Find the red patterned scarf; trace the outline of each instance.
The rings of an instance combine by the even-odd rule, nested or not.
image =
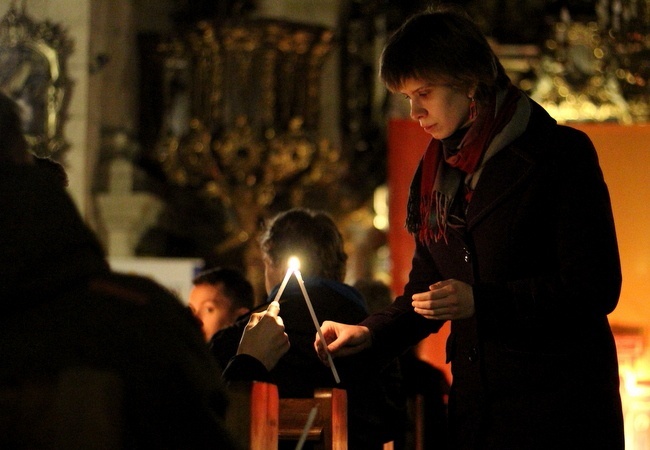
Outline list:
[[[427,243],[443,239],[447,242],[447,228],[449,224],[449,213],[451,202],[456,194],[460,180],[458,176],[449,175],[453,173],[466,175],[474,173],[479,167],[485,153],[493,139],[508,123],[514,115],[521,92],[510,84],[500,106],[496,113],[496,96],[492,97],[489,103],[482,108],[461,142],[457,153],[444,160],[442,143],[435,139],[431,140],[419,165],[411,185],[408,206],[406,226],[409,232],[417,235],[420,240]]]

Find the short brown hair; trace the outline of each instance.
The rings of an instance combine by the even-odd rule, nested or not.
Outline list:
[[[343,238],[334,221],[329,215],[321,211],[314,211],[302,208],[295,208],[279,214],[270,221],[260,239],[261,249],[274,265],[294,255],[300,259],[301,265],[301,272],[306,275],[319,276],[325,278],[343,282],[345,276],[347,256],[344,250]]]
[[[423,11],[412,16],[389,38],[382,53],[380,64],[380,77],[390,91],[398,91],[407,79],[414,79],[430,81],[443,81],[460,88],[477,85],[476,99],[480,102],[486,99],[488,93],[499,87],[505,87],[509,81],[507,74],[478,26],[461,9],[448,6]]]

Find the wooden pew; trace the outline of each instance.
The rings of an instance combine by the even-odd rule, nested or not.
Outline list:
[[[281,445],[294,447],[299,440],[307,423],[312,408],[318,408],[313,422],[307,430],[306,441],[312,445],[314,450],[347,450],[347,394],[345,390],[335,388],[317,389],[313,398],[280,398],[279,413],[279,440]]]
[[[271,383],[257,382],[248,382],[246,383],[233,383],[229,389],[229,406],[226,418],[226,426],[241,448],[255,450],[278,450],[278,426],[279,402],[277,386]]]
[[[289,448],[294,449],[302,437],[312,409],[316,407],[316,413],[310,427],[306,429],[305,440],[311,450],[347,450],[347,394],[345,390],[334,388],[318,389],[313,398],[278,398],[277,386],[271,383],[255,382],[245,383],[233,383],[229,389],[229,406],[226,418],[226,426],[241,448],[253,450],[278,450],[278,448]]]

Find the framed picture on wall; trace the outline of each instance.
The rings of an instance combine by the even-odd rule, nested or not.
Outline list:
[[[20,11],[13,5],[0,21],[0,89],[16,101],[21,109],[24,130],[32,151],[39,156],[56,157],[68,147],[63,136],[63,125],[65,117],[65,110],[70,96],[70,83],[66,75],[65,62],[72,50],[72,44],[60,27],[47,21],[40,23],[33,20],[26,14],[24,6]]]

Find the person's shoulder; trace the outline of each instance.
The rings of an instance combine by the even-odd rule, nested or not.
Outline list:
[[[210,352],[223,371],[228,364],[230,359],[236,354],[238,346],[247,324],[250,318],[250,312],[239,318],[234,324],[219,330],[214,334],[210,340],[208,345]]]
[[[593,151],[593,145],[588,135],[582,131],[566,124],[562,124],[553,119],[543,107],[531,100],[532,109],[529,123],[525,131],[516,142],[514,146],[515,151],[523,155],[528,159],[537,160],[545,160],[555,154],[559,157],[567,157],[566,153],[581,154]]]
[[[569,123],[557,123],[555,127],[555,132],[559,137],[563,139],[580,140],[590,140],[587,134],[583,131],[576,128]]]
[[[586,133],[567,124],[559,123],[540,105],[532,100],[530,100],[531,108],[531,113],[529,125],[526,131],[535,135],[544,137],[546,141],[556,140],[560,142],[581,142],[579,141],[589,142],[590,140]]]
[[[229,383],[240,381],[270,381],[269,372],[259,360],[248,354],[242,354],[231,357],[221,377]]]
[[[137,305],[145,305],[155,301],[170,301],[176,303],[180,303],[180,298],[170,290],[150,278],[144,276],[113,272],[109,272],[100,277],[96,277],[89,283],[89,287],[93,292]]]
[[[129,316],[129,322],[138,323],[145,327],[150,327],[152,318],[159,327],[162,322],[175,328],[195,331],[200,329],[189,309],[173,292],[151,279],[143,276],[111,272],[92,278],[88,283],[87,291],[96,306],[106,308],[107,314],[119,316]]]
[[[230,340],[235,339],[238,341],[247,325],[252,313],[250,312],[241,316],[232,324],[228,326],[217,331],[213,336],[211,340],[212,343],[216,343]]]
[[[345,303],[364,305],[362,298],[358,291],[351,286],[339,281],[331,279],[316,277],[310,277],[305,279],[305,287],[310,297],[318,298],[315,302],[321,298]],[[296,290],[291,293],[298,297],[303,297],[302,291]]]
[[[233,342],[239,345],[239,341],[251,317],[251,313],[247,313],[242,316],[233,324],[219,330],[214,334],[210,340],[210,348],[222,348],[227,342]],[[233,356],[231,354],[227,357]]]
[[[598,165],[598,156],[594,144],[588,135],[583,131],[566,124],[558,124],[555,128],[553,137],[549,137],[549,145],[547,146],[545,155],[553,161],[556,161],[556,165],[566,166],[575,168],[582,167],[586,164],[590,166],[594,164]]]

